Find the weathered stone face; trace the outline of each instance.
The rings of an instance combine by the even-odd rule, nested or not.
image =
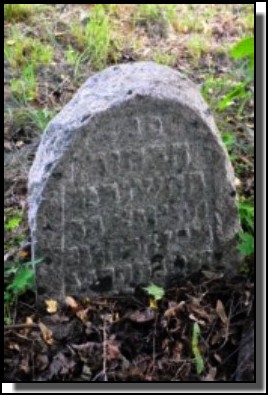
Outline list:
[[[29,220],[37,253],[46,259],[38,266],[37,281],[40,293],[61,296],[65,294],[97,294],[114,295],[121,292],[132,292],[136,285],[147,284],[151,281],[165,286],[172,278],[190,273],[203,265],[229,268],[234,264],[232,244],[235,235],[239,228],[236,211],[234,178],[232,169],[209,110],[194,85],[180,74],[168,68],[150,63],[138,63],[112,67],[88,80],[73,99],[50,124],[45,133],[37,153],[29,178]]]

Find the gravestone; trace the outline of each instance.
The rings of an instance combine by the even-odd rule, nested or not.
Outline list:
[[[45,260],[37,266],[37,284],[40,295],[62,296],[66,294],[86,295],[131,293],[137,285],[146,285],[150,282],[166,287],[173,279],[186,275],[203,267],[224,268],[234,268],[235,262],[234,237],[239,229],[236,208],[236,196],[233,170],[209,109],[194,84],[178,72],[167,67],[148,62],[113,66],[89,79],[74,97],[52,121],[45,131],[29,176],[29,219],[32,236],[34,256],[42,256]]]

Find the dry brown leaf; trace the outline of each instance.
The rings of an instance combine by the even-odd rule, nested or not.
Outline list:
[[[209,368],[209,372],[208,373],[202,380],[203,381],[215,381],[215,379],[217,372],[217,368],[215,367],[210,366]]]
[[[164,338],[162,342],[162,349],[165,353],[169,353],[169,346],[170,342],[168,338]]]
[[[43,339],[47,345],[52,345],[54,341],[53,338],[53,332],[48,328],[41,322],[39,323],[39,327],[41,331]]]
[[[50,299],[48,300],[45,301],[45,302],[47,306],[46,310],[47,310],[48,313],[53,314],[57,312],[58,308],[58,304],[56,300]]]
[[[36,367],[39,371],[43,371],[48,367],[49,363],[49,359],[47,355],[45,354],[37,354],[35,362]]]
[[[116,359],[121,358],[121,353],[118,347],[118,345],[109,343],[107,345],[107,360],[109,361],[114,360]]]
[[[64,378],[68,375],[71,375],[75,369],[76,363],[72,358],[68,357],[61,352],[60,352],[54,356],[52,361],[49,367],[49,374],[48,378],[52,381],[53,378],[58,377]]]
[[[22,140],[16,142],[16,147],[19,148],[23,147],[25,144]]]
[[[12,149],[12,145],[9,141],[5,140],[4,143],[4,149],[8,151],[11,151]]]
[[[117,311],[114,316],[114,317],[113,321],[116,322],[118,322],[120,319],[120,315]]]
[[[165,311],[164,316],[164,317],[169,318],[175,316],[177,312],[181,311],[182,309],[183,311],[183,306],[185,305],[185,301],[181,301],[180,303],[175,305],[176,306],[171,307]]]
[[[244,305],[247,306],[249,305],[250,301],[251,293],[249,291],[245,291],[245,295],[246,299],[244,302]]]
[[[58,313],[58,312],[54,314],[53,314],[50,319],[50,322],[54,324],[56,324],[61,323],[59,324],[65,323],[70,321],[70,318],[62,313],[63,312]]]
[[[79,307],[78,304],[73,297],[69,296],[68,295],[65,299],[65,302],[67,306],[73,309],[77,309]]]
[[[26,374],[28,374],[31,370],[29,362],[29,354],[25,356],[21,361],[19,367],[20,370]]]
[[[240,179],[236,177],[235,178],[235,185],[237,188],[241,187],[242,184]]]
[[[155,317],[155,311],[149,308],[145,309],[147,310],[141,311],[136,311],[129,315],[129,319],[137,323],[142,323],[152,321]]]
[[[83,322],[86,322],[87,321],[87,317],[88,309],[84,309],[86,310],[80,310],[76,312],[76,316]]]
[[[29,317],[26,317],[25,324],[28,325],[33,325],[33,320],[31,316],[27,316]]]
[[[189,318],[194,321],[198,323],[199,325],[204,326],[206,325],[205,321],[201,320],[198,319],[195,315],[191,313],[190,315],[189,313]]]
[[[222,359],[219,354],[215,353],[214,356],[215,360],[220,363],[222,362]]]
[[[216,311],[219,317],[224,324],[227,324],[228,320],[228,318],[225,312],[225,309],[223,303],[218,298],[216,306]]]
[[[214,280],[222,278],[224,274],[222,273],[205,270],[202,270],[202,274],[209,280]]]
[[[11,343],[13,342],[9,343],[8,348],[12,350],[20,351],[20,346],[16,343]]]
[[[28,327],[28,325],[31,326],[34,324],[33,320],[31,316],[27,316],[29,317],[26,317],[25,323]],[[25,328],[23,332],[25,336],[27,336],[31,330],[31,328]]]
[[[183,348],[183,343],[179,342],[176,342],[172,349],[172,357],[174,358],[172,358],[174,362],[179,362],[181,361],[181,357]]]
[[[189,307],[192,312],[196,314],[202,318],[208,320],[206,321],[211,322],[213,319],[214,318],[212,314],[209,314],[203,309],[201,307],[199,308],[193,305],[190,305]]]
[[[20,250],[17,254],[17,258],[22,259],[28,258],[30,254],[29,255],[29,251],[24,250]]]

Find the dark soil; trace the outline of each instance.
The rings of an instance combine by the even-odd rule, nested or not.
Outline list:
[[[35,304],[34,295],[27,293],[17,306],[17,325],[5,326],[5,338],[4,342],[5,356],[4,360],[5,380],[9,382],[48,381],[110,381],[114,382],[139,381],[237,381],[254,381],[254,350],[251,327],[249,323],[253,322],[254,310],[254,286],[247,276],[223,276],[218,273],[203,271],[183,280],[173,288],[168,290],[156,309],[149,307],[149,299],[142,289],[138,289],[133,297],[108,299],[79,300],[75,297],[70,297],[52,313],[47,313],[45,303]],[[194,322],[199,324],[201,331],[199,342],[199,348],[205,367],[201,374],[197,374],[191,341]],[[241,363],[241,350],[246,351],[248,364],[246,371]]]

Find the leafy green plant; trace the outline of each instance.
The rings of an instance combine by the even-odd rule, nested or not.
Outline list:
[[[231,57],[234,59],[246,59],[246,65],[250,74],[250,78],[253,79],[254,65],[254,37],[248,37],[244,38],[240,41],[232,48],[231,53]]]
[[[241,253],[243,256],[248,257],[253,256],[255,248],[254,247],[254,236],[251,234],[247,232],[241,232],[239,235],[239,240],[238,249]]]
[[[243,229],[252,232],[254,232],[254,206],[252,201],[241,198],[238,204],[238,208],[241,222]]]
[[[19,217],[15,217],[11,219],[5,224],[5,230],[10,231],[12,231],[17,228],[20,224],[22,220],[23,219]]]
[[[235,138],[233,134],[228,132],[227,132],[222,135],[223,144],[224,143],[228,151],[230,152],[233,148],[235,144]]]
[[[199,325],[196,321],[193,326],[192,341],[192,352],[195,358],[195,361],[197,374],[201,374],[204,370],[204,362],[198,346],[198,343],[199,337],[201,333]]]
[[[25,240],[26,235],[25,234],[25,230],[23,225],[23,221],[24,215],[22,210],[12,208],[8,208],[10,209],[5,209],[4,218],[4,232],[5,230],[4,239],[4,251],[5,253],[14,248],[19,246],[23,240]]]
[[[165,293],[164,289],[162,287],[158,287],[158,286],[152,283],[147,287],[143,288],[148,294],[148,295],[152,296],[155,300],[161,300],[163,297]]]
[[[233,163],[237,160],[238,156],[233,152],[235,152],[234,149],[237,144],[234,134],[229,132],[226,132],[222,134],[222,140],[229,154],[230,159]]]
[[[241,224],[243,228],[243,231],[239,233],[239,238],[238,249],[245,257],[249,257],[254,255],[254,206],[252,202],[242,198],[238,204],[238,208],[240,217]]]
[[[4,320],[6,324],[11,324],[11,311],[14,304],[19,296],[20,296],[28,290],[34,288],[35,282],[35,275],[34,266],[42,261],[41,259],[32,262],[22,263],[24,264],[18,262],[14,263],[10,266],[5,266],[4,271],[4,281],[5,285],[4,298]]]
[[[242,64],[242,68],[245,72],[246,76],[243,81],[238,83],[227,93],[224,96],[220,101],[218,105],[218,110],[222,111],[234,104],[234,100],[241,99],[241,103],[240,105],[239,112],[241,112],[248,100],[252,98],[252,93],[249,88],[252,81],[254,77],[254,37],[245,37],[234,46],[231,50],[230,55],[233,59],[238,60],[244,60],[244,63]]]
[[[12,212],[12,215],[5,215],[4,220],[4,227],[5,231],[12,231],[16,229],[21,223],[23,219],[23,215],[22,211],[18,210]]]

